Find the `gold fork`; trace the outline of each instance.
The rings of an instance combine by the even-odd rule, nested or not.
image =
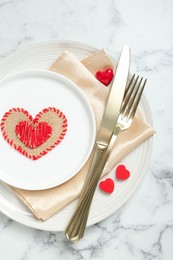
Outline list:
[[[112,149],[118,135],[122,131],[128,129],[131,125],[134,117],[146,83],[146,79],[140,78],[134,74],[131,79],[125,91],[123,100],[119,115],[112,135],[108,146],[106,150],[103,155],[103,157],[100,161],[99,158],[95,163],[95,171],[92,176],[89,174],[84,185],[77,207],[65,230],[66,237],[73,242],[80,240],[83,237],[86,226],[90,208],[95,191],[101,175],[108,157]],[[102,144],[96,144],[100,145],[100,149],[102,149]]]

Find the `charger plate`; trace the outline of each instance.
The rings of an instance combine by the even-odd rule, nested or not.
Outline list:
[[[129,199],[139,186],[147,171],[147,168],[150,160],[152,148],[152,137],[139,146],[120,162],[125,165],[133,173],[129,179],[122,183],[120,182],[116,183],[116,190],[109,196],[101,192],[97,188],[92,205],[88,221],[87,226],[94,224],[106,218],[112,214],[129,200]],[[48,42],[33,44],[19,50],[14,53],[2,61],[0,65],[1,80],[17,72],[24,70],[37,70],[39,69],[44,70],[49,67],[52,62],[66,49],[72,52],[78,59],[83,59],[97,51],[97,49],[87,45],[75,42],[64,41],[66,42]],[[27,226],[43,230],[52,231],[64,231],[69,219],[74,211],[77,201],[75,201],[46,221],[44,222],[37,220],[27,208],[15,196],[2,182],[0,185],[0,210],[10,218],[18,222]],[[143,112],[144,119],[146,119],[152,126],[152,117],[148,102],[147,101],[145,95],[143,95],[140,105]],[[106,177],[112,177],[114,173],[115,169],[113,169]],[[115,63],[117,62],[113,59],[112,59]]]

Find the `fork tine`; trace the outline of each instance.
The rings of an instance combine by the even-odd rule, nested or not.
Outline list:
[[[141,86],[143,79],[142,77],[139,81],[139,76],[134,80],[135,76],[134,74],[131,81],[129,84],[128,89],[124,98],[123,106],[121,111],[122,117],[126,117],[127,121],[130,117],[131,118],[134,116],[139,103],[142,93],[146,83],[146,79],[144,82],[142,86],[141,88]],[[134,84],[133,82],[134,81]]]
[[[139,83],[139,89],[138,87],[139,92],[138,90],[136,97],[136,101],[135,99],[131,107],[130,117],[134,117],[135,114],[139,103],[143,92],[145,86],[147,81],[147,79],[145,79],[143,85],[140,87],[141,84],[143,77]]]
[[[131,78],[129,83],[125,90],[124,97],[125,99],[127,94],[128,93],[130,88],[132,85],[133,79],[134,81],[135,74],[133,74],[132,78]]]
[[[138,75],[136,79],[134,82],[135,75],[136,74],[134,74],[131,79],[125,91],[125,92],[122,105],[121,108],[121,114],[125,113],[126,109],[126,104],[128,103],[133,91],[134,87],[136,84],[137,81],[139,77]]]
[[[128,104],[126,107],[126,109],[124,113],[124,114],[128,119],[130,116],[130,111],[133,105],[139,89],[142,81],[143,79],[142,77],[139,82],[138,84],[138,82],[139,76],[138,76],[133,87],[129,100],[127,104]]]

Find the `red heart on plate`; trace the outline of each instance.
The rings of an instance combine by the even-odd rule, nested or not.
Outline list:
[[[100,189],[105,192],[108,193],[112,193],[114,189],[114,182],[111,178],[107,178],[105,181],[101,181],[99,184]]]
[[[28,112],[22,108],[13,108],[6,112],[3,117],[1,121],[1,129],[4,139],[15,149],[25,156],[33,160],[37,160],[57,146],[61,142],[65,136],[67,129],[67,120],[64,114],[60,110],[53,107],[49,107],[44,109],[35,116],[34,120]]]
[[[16,131],[16,134],[23,143],[27,146],[31,148],[35,148],[46,142],[49,137],[51,136],[52,132],[52,127],[46,122],[40,122],[36,124],[33,121],[33,124],[27,121],[20,121],[16,126],[15,133]]]
[[[113,70],[110,68],[105,69],[107,70],[101,71],[96,72],[96,77],[100,82],[106,86],[108,86],[112,80],[113,78],[113,74],[114,76]]]
[[[130,173],[126,168],[124,165],[119,165],[116,169],[116,178],[120,180],[125,180],[129,178],[130,174]]]

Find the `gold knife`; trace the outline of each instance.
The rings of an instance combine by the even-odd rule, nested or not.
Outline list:
[[[130,63],[130,50],[129,46],[125,45],[122,50],[118,64],[113,82],[107,101],[101,124],[96,142],[94,155],[91,164],[88,175],[81,193],[77,207],[65,230],[66,237],[70,240],[74,242],[80,240],[83,236],[87,221],[90,207],[95,190],[96,186],[94,188],[90,187],[90,183],[93,178],[96,178],[96,182],[98,182],[109,154],[107,150],[111,147],[109,144],[111,140],[112,135],[119,115],[122,102],[128,78]]]

